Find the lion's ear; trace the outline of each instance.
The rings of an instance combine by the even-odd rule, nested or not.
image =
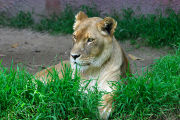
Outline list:
[[[77,14],[75,17],[75,22],[73,28],[75,30],[81,21],[89,17],[83,12],[81,11],[78,13]]]
[[[97,24],[98,29],[102,34],[107,35],[109,34],[110,36],[114,36],[113,35],[115,31],[116,25],[117,27],[117,23],[113,18],[109,17],[107,17],[105,18]]]
[[[78,13],[77,14],[75,17],[76,21],[80,21],[89,17],[83,12],[81,11]]]

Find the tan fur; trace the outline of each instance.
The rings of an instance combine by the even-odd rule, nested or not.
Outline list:
[[[103,95],[102,100],[102,105],[104,106],[99,106],[99,113],[101,118],[104,119],[108,119],[109,116],[113,110],[112,107],[112,91],[111,82],[116,82],[120,80],[120,76],[125,77],[126,77],[126,73],[129,69],[128,60],[124,52],[117,41],[116,40],[113,35],[117,24],[115,20],[109,17],[104,18],[104,19],[97,17],[88,18],[86,14],[82,12],[80,12],[76,15],[75,19],[76,18],[74,25],[74,30],[73,37],[74,45],[71,51],[70,56],[70,62],[64,62],[70,64],[72,68],[74,71],[77,67],[80,71],[81,77],[86,80],[89,79],[93,79],[88,86],[88,88],[93,90],[93,86],[97,83],[99,91],[100,90],[101,90],[109,92],[109,94],[107,94]],[[49,70],[53,69],[52,68],[47,69],[37,73],[36,77],[40,77],[40,79],[45,78]],[[54,66],[59,72],[62,67],[61,68],[61,63],[57,64],[59,65]],[[74,59],[71,55],[80,55],[78,58]],[[58,77],[62,77],[61,72]]]
[[[62,78],[63,76],[61,70],[64,71],[63,68],[65,67],[61,65],[63,64],[64,66],[65,64],[69,66],[70,66],[70,65],[69,61],[63,61],[61,64],[61,62],[58,64],[54,66],[52,66],[37,73],[36,73],[35,77],[42,81],[42,82],[46,83],[48,78],[49,81],[50,77],[49,75],[48,77],[48,75],[51,71],[52,73],[54,68],[59,74],[59,78]]]

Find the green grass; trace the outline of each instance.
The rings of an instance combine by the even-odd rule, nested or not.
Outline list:
[[[74,10],[69,6],[67,6],[65,10],[62,12],[60,16],[54,15],[50,16],[50,18],[46,18],[46,17],[39,22],[41,23],[39,23],[34,26],[34,29],[38,31],[47,31],[54,34],[55,32],[55,34],[59,33],[72,34],[73,30],[72,25],[73,27],[74,21],[74,19],[76,14],[79,10],[84,11],[85,11],[88,16],[91,17],[95,16],[99,16],[99,12],[97,12],[96,8],[92,7],[83,6],[78,10]]]
[[[0,17],[0,25],[13,27],[15,28],[19,28],[19,29],[31,27],[34,23],[34,21],[30,12],[25,12],[21,11],[15,16],[10,18],[5,15],[6,14],[1,14]]]
[[[177,55],[168,55],[158,60],[156,60],[150,71],[145,72],[143,75],[137,75],[135,74],[122,80],[123,81],[128,81],[127,85],[119,83],[115,84],[116,88],[115,92],[114,101],[115,111],[112,117],[112,118],[117,119],[134,119],[132,120],[138,119],[136,120],[143,119],[165,119],[169,118],[173,116],[175,119],[180,118],[180,116],[178,116],[180,112],[180,57],[180,50],[175,54]]]
[[[72,77],[72,70],[68,66],[64,67],[65,71],[62,71],[64,77],[59,80],[57,70],[54,70],[47,75],[52,78],[51,82],[49,81],[45,84],[38,80],[32,80],[35,78],[24,69],[20,69],[18,65],[16,70],[12,68],[8,69],[0,65],[0,118],[5,119],[99,119],[97,107],[99,103],[102,92],[98,91],[96,86],[94,86],[94,92],[80,86],[80,76],[76,73],[74,80]],[[114,90],[114,104],[115,110],[110,119],[127,119],[131,120],[138,119],[164,119],[172,117],[178,119],[179,117],[180,107],[180,48],[175,55],[168,55],[158,60],[156,60],[150,71],[146,71],[143,75],[139,75],[135,74],[126,78],[120,81],[128,81],[128,84],[122,84],[123,82],[114,83],[116,90]],[[87,90],[87,93],[83,92]]]
[[[54,81],[52,82],[48,82],[46,86],[38,80],[33,80],[33,75],[30,74],[24,69],[17,67],[16,71],[12,66],[10,69],[6,68],[1,65],[0,70],[0,118],[5,119],[81,119],[98,119],[97,105],[99,104],[100,96],[100,92],[97,91],[97,87],[95,85],[95,91],[88,91],[88,93],[84,93],[80,85],[81,76],[77,75],[74,79],[71,78],[72,70],[66,66],[63,79],[59,79],[56,70],[49,74]],[[114,84],[116,87],[114,99],[115,112],[111,116],[112,119],[164,119],[172,114],[175,118],[179,118],[178,114],[179,110],[180,102],[180,48],[175,55],[168,55],[156,61],[150,70],[141,75],[133,75],[122,80],[123,81],[128,80],[128,85],[118,83]],[[171,10],[168,11],[166,17],[159,15],[135,16],[132,10],[129,9],[120,14],[116,12],[111,16],[117,20],[118,24],[115,34],[116,38],[122,40],[127,39],[131,39],[134,44],[137,38],[141,37],[147,44],[155,47],[160,46],[177,46],[180,42],[180,15]],[[9,18],[4,14],[0,15],[0,25],[18,28],[31,28],[37,31],[47,31],[54,34],[61,33],[70,34],[73,32],[72,27],[74,20],[74,16],[78,10],[74,10],[70,7],[67,7],[63,13],[59,16],[54,15],[48,18],[43,18],[39,23],[35,23],[30,12],[21,12],[14,17]],[[96,9],[84,6],[79,9],[86,12],[90,16],[100,16],[99,12]]]
[[[136,41],[139,37],[143,39],[145,41],[141,41],[149,45],[154,47],[167,46],[177,46],[180,41],[180,13],[176,13],[172,10],[167,10],[166,12],[166,16],[161,15],[163,14],[155,15],[143,15],[135,16],[133,11],[130,9],[126,9],[128,10],[124,10],[122,14],[119,14],[115,12],[113,16],[112,17],[116,19],[118,23],[118,25],[115,34],[116,37],[121,40],[124,39],[129,39],[133,41]]]
[[[172,10],[167,10],[165,15],[160,14],[156,15],[134,15],[134,13],[131,9],[127,9],[122,12],[123,13],[114,12],[114,13],[110,15],[105,15],[107,16],[111,16],[116,19],[118,23],[117,28],[115,33],[115,37],[119,40],[127,40],[125,39],[131,40],[134,44],[138,38],[142,38],[141,42],[154,47],[169,46],[173,47],[177,47],[178,43],[180,40],[180,13],[176,13]],[[71,6],[67,6],[64,10],[59,16],[55,15],[53,15],[49,17],[42,17],[41,21],[38,23],[34,23],[31,13],[27,12],[21,12],[17,14],[17,16],[9,18],[5,14],[1,14],[0,17],[0,25],[18,28],[32,28],[33,30],[40,31],[48,31],[49,33],[56,34],[58,33],[71,34],[73,31],[72,27],[74,22],[74,17],[79,10],[84,11],[89,17],[93,17],[94,16],[99,17],[100,15],[99,11],[97,11],[96,7],[93,7],[83,6],[78,9],[74,10]]]
[[[76,74],[74,79],[72,79],[72,73],[71,69],[67,66],[65,67],[65,71],[62,71],[64,77],[61,79],[59,79],[58,74],[55,70],[47,75],[52,78],[52,82],[48,82],[45,86],[41,81],[32,79],[35,78],[24,69],[20,70],[18,66],[16,71],[11,66],[10,70],[2,66],[0,68],[0,95],[1,93],[0,100],[0,118],[5,119],[86,119],[84,118],[94,119],[98,118],[97,105],[100,99],[100,94],[97,90],[97,86],[94,86],[95,91],[89,91],[85,94],[85,88],[81,88],[80,83],[80,77]]]
[[[47,31],[54,34],[60,33],[71,34],[73,31],[72,27],[74,22],[74,13],[72,9],[70,8],[72,7],[68,7],[63,11],[65,12],[62,12],[60,16],[54,15],[53,15],[48,18],[46,18],[46,17],[41,20],[38,24],[34,25],[34,27],[33,28],[38,31]]]

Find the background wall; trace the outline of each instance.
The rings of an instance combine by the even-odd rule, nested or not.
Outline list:
[[[34,17],[35,15],[37,20],[40,18],[37,16],[42,15],[48,15],[54,12],[56,13],[60,13],[65,7],[67,3],[68,4],[72,5],[73,8],[77,8],[82,5],[88,5],[88,6],[92,5],[96,5],[98,10],[102,13],[101,14],[113,12],[111,11],[115,10],[120,12],[122,9],[131,8],[135,11],[136,14],[142,13],[143,14],[157,13],[157,10],[159,10],[163,11],[167,8],[171,8],[175,10],[176,12],[180,10],[180,0],[0,0],[0,12],[6,12],[10,15],[14,15],[19,11],[21,10],[26,11],[30,11],[34,12]]]

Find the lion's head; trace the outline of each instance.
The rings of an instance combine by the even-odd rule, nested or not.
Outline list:
[[[94,17],[88,18],[88,16],[83,12],[79,12],[75,17],[75,22],[73,27],[74,31],[73,36],[73,47],[70,54],[70,58],[71,64],[74,66],[76,66],[81,69],[80,70],[84,71],[91,67],[96,67],[94,68],[100,67],[110,58],[112,51],[113,47],[112,43],[113,44],[114,33],[117,23],[115,20],[109,17],[107,17],[103,19],[98,17]]]

